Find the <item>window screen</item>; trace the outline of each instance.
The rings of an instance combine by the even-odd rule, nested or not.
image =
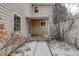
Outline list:
[[[21,29],[20,30],[21,24],[20,26],[21,18],[20,17],[14,14],[14,31],[20,31]]]

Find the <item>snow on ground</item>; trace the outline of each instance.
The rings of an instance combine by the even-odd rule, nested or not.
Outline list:
[[[15,56],[51,56],[51,53],[50,52],[52,52],[53,55],[56,56],[79,56],[79,50],[76,49],[76,47],[70,45],[64,42],[59,42],[55,40],[52,40],[52,41],[48,43],[51,50],[52,51],[49,50],[48,46],[46,41],[33,41],[26,43],[21,47],[15,51]]]
[[[17,50],[16,50],[15,54],[17,54],[14,56],[51,56],[50,50],[49,49],[47,45],[47,42],[42,42],[44,41],[40,42],[42,41],[36,42],[38,41],[31,41],[33,42],[26,43],[21,47]]]
[[[68,45],[68,44],[64,42],[60,42],[53,40],[52,42],[51,40],[50,47],[50,48],[54,56],[78,56],[79,54],[79,50],[78,50],[74,47],[70,45]]]
[[[38,43],[37,41],[36,51],[35,52],[35,56],[51,56],[51,54],[47,44],[47,42],[43,41],[39,41]]]
[[[18,49],[17,49],[15,53],[16,53],[16,56],[32,56],[34,53],[35,48],[36,44],[36,41],[34,41],[32,42],[26,43],[21,47]]]

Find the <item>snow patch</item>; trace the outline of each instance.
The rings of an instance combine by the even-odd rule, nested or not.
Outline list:
[[[74,47],[64,42],[58,42],[54,40],[50,43],[50,47],[52,52],[54,56],[78,56],[79,54],[79,50],[78,50]]]

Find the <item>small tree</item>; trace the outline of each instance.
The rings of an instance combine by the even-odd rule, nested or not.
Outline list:
[[[54,10],[54,17],[53,15],[54,19],[53,22],[54,20],[55,32],[55,39],[59,41],[63,41],[69,38],[69,33],[71,30],[73,23],[74,23],[73,18],[68,17],[68,15],[66,7],[61,5],[62,4],[57,3],[56,5],[55,3]]]

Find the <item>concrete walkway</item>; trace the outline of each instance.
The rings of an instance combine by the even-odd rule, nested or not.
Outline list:
[[[44,42],[41,41],[37,42],[37,44],[35,50],[35,54],[33,55],[38,56],[51,56],[51,54],[47,44],[47,42],[43,41]]]
[[[23,43],[23,46],[22,46],[18,49],[15,51],[15,56],[19,56],[17,55],[22,56],[52,56],[49,48],[46,41],[45,40],[45,39],[48,40],[46,38],[42,37],[32,37],[29,39],[34,41],[31,41],[27,43],[27,41],[24,45]],[[42,41],[43,39],[44,41]],[[41,39],[42,39],[42,40],[41,41]],[[17,52],[17,53],[16,54],[16,52]]]

